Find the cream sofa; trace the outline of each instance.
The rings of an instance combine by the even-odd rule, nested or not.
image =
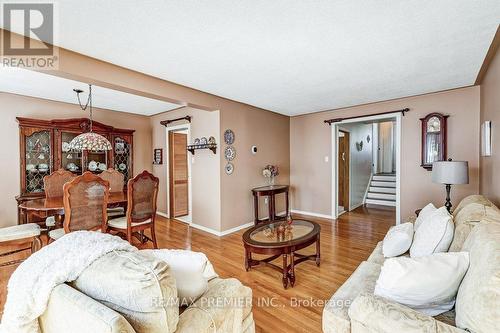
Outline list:
[[[79,333],[88,332],[111,333],[185,333],[189,332],[196,333],[212,332],[251,333],[256,332],[251,308],[252,292],[250,288],[244,286],[236,279],[213,278],[209,282],[207,291],[189,307],[180,309],[178,303],[169,301],[177,300],[177,292],[175,281],[166,264],[152,257],[136,252],[115,251],[104,256],[97,260],[82,273],[77,280],[70,284],[63,284],[56,287],[51,294],[47,309],[39,319],[42,332],[55,333]]]
[[[470,256],[470,265],[468,271],[461,284],[457,295],[456,304],[453,310],[435,317],[431,317],[399,304],[373,295],[375,285],[385,259],[382,253],[382,241],[378,244],[368,259],[360,264],[353,274],[334,294],[323,311],[322,326],[324,333],[370,332],[473,332],[477,333],[498,331],[500,324],[500,210],[484,197],[479,195],[472,195],[462,200],[454,211],[455,235],[449,251],[468,251]],[[414,217],[408,220],[414,222]]]

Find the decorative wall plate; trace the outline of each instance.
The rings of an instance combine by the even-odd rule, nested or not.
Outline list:
[[[125,163],[122,163],[118,166],[119,170],[124,171],[127,167]]]
[[[104,163],[99,163],[98,165],[98,169],[102,171],[105,171],[107,169],[107,165]]]
[[[228,162],[225,167],[225,171],[227,175],[231,175],[233,172],[234,171],[234,167],[232,163]]]
[[[210,136],[208,140],[208,143],[211,144],[216,144],[216,142],[215,137],[211,136]]]
[[[206,137],[202,137],[200,140],[200,144],[202,145],[206,145],[208,142],[207,138]]]
[[[231,145],[233,144],[235,140],[235,136],[234,132],[230,129],[227,129],[224,133],[224,140],[226,144]]]
[[[194,143],[195,145],[199,145],[200,143],[200,139],[199,138],[195,138]]]
[[[235,158],[236,152],[235,148],[232,146],[227,146],[225,149],[224,154],[225,158],[227,161],[231,161]]]

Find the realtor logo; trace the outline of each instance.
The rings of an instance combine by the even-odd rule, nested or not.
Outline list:
[[[19,67],[50,70],[51,69],[57,69],[57,62],[58,58],[54,46],[55,26],[54,3],[2,3],[2,16],[4,29],[2,47],[2,63],[4,67]],[[28,38],[20,38],[8,32],[20,34]]]

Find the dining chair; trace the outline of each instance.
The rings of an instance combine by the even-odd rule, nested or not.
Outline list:
[[[132,244],[132,236],[138,238],[142,245],[148,240],[152,241],[154,248],[158,248],[155,233],[155,220],[157,208],[157,196],[159,183],[159,179],[147,171],[144,171],[128,181],[127,192],[128,203],[126,216],[108,220],[107,227],[109,231],[114,231],[121,235],[125,235],[126,239]],[[144,231],[150,228],[151,239],[144,235]]]
[[[110,168],[101,173],[100,176],[103,179],[108,181],[110,185],[110,193],[118,193],[123,192],[124,188],[124,176],[120,171]],[[114,207],[108,207],[107,209],[108,219],[125,216],[125,208],[120,206]]]
[[[0,258],[11,258],[12,260],[0,263],[0,267],[18,264],[25,259],[19,259],[18,253],[24,252],[28,250],[32,254],[37,251],[42,247],[42,242],[40,238],[41,231],[39,225],[35,223],[28,223],[1,228],[0,229]]]
[[[60,169],[44,177],[43,178],[44,187],[46,198],[63,197],[63,188],[64,184],[74,179],[76,175],[70,172],[63,169]],[[60,216],[47,216],[45,222],[46,227],[50,229],[56,226],[57,223],[59,222]]]
[[[109,194],[109,182],[88,171],[82,175],[63,185],[63,199],[65,215],[63,228],[55,229],[49,232],[50,242],[55,240],[70,232],[80,230],[99,230],[105,232],[106,228],[107,214],[107,206]]]

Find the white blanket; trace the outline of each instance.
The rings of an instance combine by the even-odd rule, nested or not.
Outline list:
[[[12,275],[8,284],[8,293],[0,328],[1,333],[30,333],[39,332],[38,317],[44,313],[52,290],[59,284],[76,280],[81,273],[91,264],[100,257],[112,251],[137,251],[137,249],[118,237],[97,232],[77,231],[66,235],[32,255],[19,266]]]

